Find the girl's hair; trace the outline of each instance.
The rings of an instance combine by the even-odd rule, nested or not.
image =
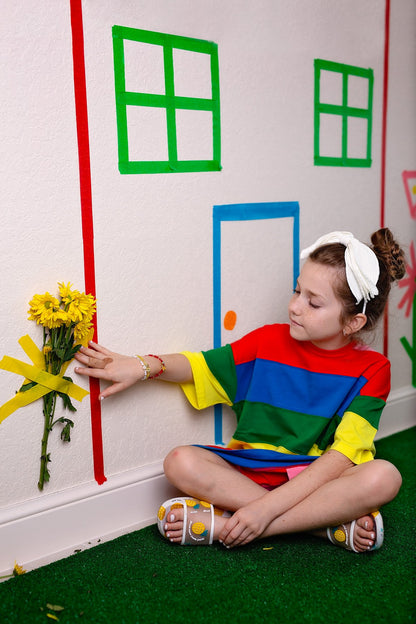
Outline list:
[[[363,331],[370,331],[374,329],[384,310],[390,291],[392,282],[399,280],[405,275],[406,269],[404,252],[395,240],[391,231],[386,227],[373,233],[371,237],[372,244],[370,247],[379,261],[380,273],[377,285],[379,294],[367,302],[365,313],[367,321]],[[334,243],[321,246],[309,255],[309,259],[315,262],[334,267],[338,270],[338,276],[334,285],[335,294],[343,304],[341,319],[344,323],[350,318],[363,310],[364,302],[357,303],[347,283],[345,265],[345,246],[340,243]]]

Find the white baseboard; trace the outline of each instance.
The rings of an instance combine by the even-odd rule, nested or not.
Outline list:
[[[163,474],[162,463],[159,462],[110,477],[107,482],[100,486],[93,482],[9,507],[0,511],[0,576],[10,574],[16,561],[28,571],[70,555],[79,550],[83,550],[127,533],[155,523],[157,510],[163,501],[176,495],[177,491],[169,484]]]
[[[0,511],[0,576],[11,573],[15,560],[27,570],[33,569],[111,539],[154,523],[157,510],[161,502],[177,494],[164,477],[161,463],[159,462],[110,477],[106,483],[100,486],[93,482],[15,505]],[[416,388],[408,387],[392,393],[384,412],[380,429],[377,435],[379,439],[416,425]]]
[[[383,412],[378,432],[376,436],[376,440],[410,428],[416,426],[416,389],[412,386],[408,386],[392,392],[389,397],[385,408]]]

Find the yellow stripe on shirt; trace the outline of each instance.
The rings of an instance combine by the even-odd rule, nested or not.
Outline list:
[[[185,351],[181,353],[189,360],[192,369],[193,377],[193,382],[189,383],[180,384],[187,398],[193,407],[199,410],[220,403],[224,403],[231,406],[232,402],[227,394],[208,367],[202,353],[193,353]]]
[[[330,448],[338,451],[345,455],[355,464],[360,464],[374,459],[375,451],[374,440],[377,430],[363,417],[351,411],[344,412],[342,419],[335,432],[334,441]]]

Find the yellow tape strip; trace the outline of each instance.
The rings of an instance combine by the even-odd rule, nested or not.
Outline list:
[[[0,368],[23,376],[31,381],[33,381],[49,389],[64,393],[77,400],[80,401],[89,393],[86,390],[58,376],[52,375],[48,373],[26,363],[8,356],[4,356],[0,363]]]
[[[41,369],[45,369],[45,361],[44,356],[41,350],[37,346],[29,335],[25,335],[20,338],[18,342],[26,354],[37,368]]]
[[[19,392],[11,399],[5,403],[0,407],[0,423],[6,418],[19,408],[23,407],[47,394],[50,390],[42,386],[37,385],[25,392]]]
[[[33,366],[9,356],[4,356],[0,363],[0,369],[6,370],[23,376],[28,381],[35,381],[37,385],[25,392],[17,392],[15,396],[0,407],[0,423],[11,414],[18,409],[40,398],[49,392],[54,390],[69,395],[70,397],[80,401],[89,393],[79,386],[69,381],[62,378],[70,362],[64,364],[58,376],[52,375],[41,369],[45,366],[44,354],[38,348],[28,334],[20,338],[18,342],[24,351],[35,365]]]

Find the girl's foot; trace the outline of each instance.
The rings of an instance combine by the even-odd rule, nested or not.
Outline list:
[[[158,514],[158,527],[161,534],[173,543],[200,545],[210,544],[217,539],[225,523],[231,514],[215,507],[207,502],[188,497],[183,497],[166,501],[160,508]]]
[[[374,512],[352,522],[333,527],[327,529],[327,535],[332,543],[356,552],[365,552],[376,549],[381,547],[383,540],[383,524],[380,512]]]
[[[183,531],[184,523],[183,524],[184,513],[183,509],[178,508],[170,513],[165,524],[165,534],[167,539],[174,543],[181,543],[183,535]],[[213,541],[218,541],[218,537],[227,519],[228,518],[220,515],[215,515],[214,522]]]

